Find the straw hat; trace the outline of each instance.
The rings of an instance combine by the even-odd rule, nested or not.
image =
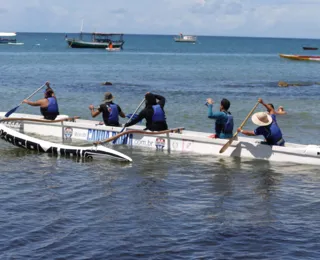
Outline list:
[[[110,102],[114,99],[113,95],[109,92],[107,92],[104,94],[104,98],[103,102]]]
[[[251,117],[253,123],[259,126],[266,126],[271,124],[272,122],[272,118],[268,113],[264,112],[259,112],[255,113],[252,117],[252,119]]]

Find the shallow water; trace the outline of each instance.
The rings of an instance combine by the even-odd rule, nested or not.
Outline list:
[[[83,161],[49,156],[19,149],[2,142],[0,153],[0,225],[1,229],[0,244],[1,259],[232,259],[318,259],[320,222],[318,215],[320,200],[320,173],[318,167],[242,159],[226,158],[115,147],[134,159],[132,164],[109,161]],[[236,125],[240,124],[260,96],[267,102],[284,106],[289,115],[277,117],[286,140],[291,142],[319,144],[319,86],[280,88],[276,84],[280,80],[291,82],[319,82],[318,63],[298,62],[280,59],[278,53],[303,53],[302,45],[317,45],[317,40],[216,37],[199,37],[199,44],[175,44],[170,36],[149,36],[127,35],[123,52],[111,53],[101,50],[79,50],[67,48],[63,34],[20,34],[18,40],[24,42],[24,46],[0,46],[0,97],[1,111],[9,111],[48,79],[57,94],[61,113],[89,118],[88,104],[98,105],[105,91],[111,91],[125,112],[132,113],[148,90],[167,97],[166,111],[169,127],[183,126],[190,130],[211,131],[214,123],[206,117],[205,98],[212,97],[217,103],[224,97],[230,99]],[[17,112],[38,113],[38,109],[22,105]],[[111,81],[113,86],[100,86],[103,81]],[[245,129],[253,129],[253,124],[249,121]],[[33,98],[41,98],[41,92]]]

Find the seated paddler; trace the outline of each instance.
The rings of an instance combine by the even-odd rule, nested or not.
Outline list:
[[[59,115],[59,111],[57,99],[52,89],[49,84],[49,82],[46,83],[47,87],[44,93],[44,98],[33,102],[34,101],[27,100],[23,100],[23,103],[25,103],[32,106],[40,106],[40,111],[41,113],[44,117],[44,119],[51,120],[55,120],[58,115]]]
[[[238,132],[240,132],[245,135],[250,136],[254,136],[263,135],[265,139],[264,143],[269,145],[273,145],[284,146],[285,144],[282,133],[277,123],[275,114],[269,114],[266,112],[257,112],[251,118],[253,123],[258,126],[254,131],[243,130],[240,128],[237,129]]]
[[[104,99],[102,104],[96,110],[95,108],[92,104],[88,107],[91,112],[92,117],[95,117],[102,113],[102,117],[105,125],[110,126],[120,126],[119,121],[119,116],[120,116],[125,119],[125,115],[124,113],[118,104],[113,103],[114,97],[111,92],[106,92],[104,96]]]
[[[211,98],[208,98],[207,101],[206,105],[208,106],[208,118],[213,119],[215,119],[215,134],[214,134],[209,137],[214,138],[222,138],[220,139],[230,138],[233,136],[233,132],[234,122],[233,117],[230,111],[229,112],[230,105],[230,101],[226,99],[222,99],[220,103],[220,107],[218,112],[214,112],[212,111],[214,102]]]
[[[143,130],[158,131],[167,130],[168,128],[164,108],[166,100],[163,96],[155,94],[150,93],[148,92],[145,96],[145,108],[133,119],[129,122],[125,124],[125,127],[131,126],[136,124],[143,119],[146,119],[146,128]]]

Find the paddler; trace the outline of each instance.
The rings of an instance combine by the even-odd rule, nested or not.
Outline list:
[[[168,128],[164,108],[166,100],[163,96],[147,92],[145,96],[145,108],[133,119],[129,122],[125,124],[125,127],[131,126],[136,124],[143,119],[146,119],[146,128],[143,130],[158,131],[167,130]]]
[[[102,113],[102,117],[105,125],[110,126],[120,126],[119,121],[119,116],[120,116],[125,119],[125,115],[118,104],[113,103],[114,96],[110,92],[106,92],[104,95],[104,99],[102,104],[101,104],[97,110],[95,110],[95,108],[92,104],[88,107],[91,112],[92,117],[95,117]]]
[[[214,138],[231,138],[233,135],[233,127],[234,125],[233,118],[232,114],[228,111],[230,107],[230,101],[226,99],[225,98],[221,100],[220,105],[220,111],[218,112],[213,112],[212,110],[214,101],[210,98],[208,98],[207,101],[206,105],[208,106],[208,118],[217,120],[215,122],[215,134],[209,136],[209,137]]]
[[[40,106],[40,111],[44,118],[45,119],[51,120],[55,120],[56,118],[59,114],[59,110],[57,100],[53,90],[52,89],[49,82],[45,82],[47,87],[44,93],[44,98],[36,101],[35,102],[24,99],[22,102],[32,106]]]
[[[238,132],[240,132],[245,135],[250,136],[254,136],[263,135],[265,139],[265,143],[271,145],[285,146],[285,141],[283,138],[282,132],[277,123],[276,117],[276,113],[274,109],[272,104],[265,104],[261,98],[260,99],[259,97],[258,102],[265,106],[267,108],[268,112],[259,112],[255,113],[252,117],[252,122],[259,126],[253,131],[243,130],[240,128],[237,129]]]

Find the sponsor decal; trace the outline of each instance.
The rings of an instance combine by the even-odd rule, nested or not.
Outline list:
[[[163,150],[165,145],[165,139],[161,138],[157,138],[155,144],[157,150]]]
[[[21,125],[21,121],[5,121],[4,124],[8,127],[14,129],[20,129]]]
[[[92,129],[88,129],[87,137],[87,141],[101,141],[109,138],[116,135],[118,132],[103,130]],[[132,145],[132,143],[133,135],[131,134],[127,135],[124,135],[118,138],[116,142],[116,144],[123,144]]]
[[[71,139],[73,134],[73,128],[69,127],[64,127],[64,139]]]

